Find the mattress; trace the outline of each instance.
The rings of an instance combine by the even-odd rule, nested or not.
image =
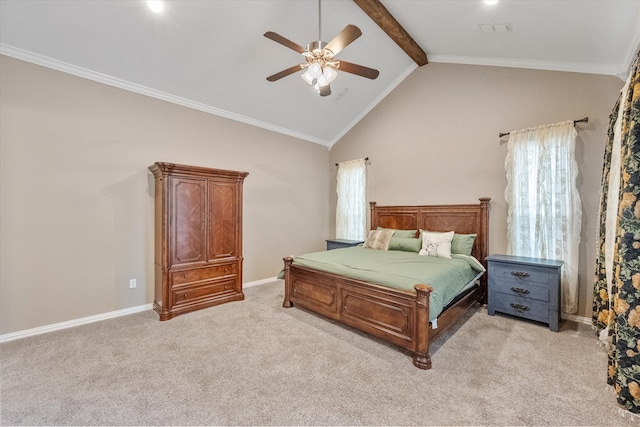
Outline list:
[[[294,258],[294,265],[323,271],[347,277],[412,292],[416,284],[426,284],[433,288],[430,298],[430,321],[434,320],[450,302],[467,289],[473,286],[485,270],[481,263],[472,256],[453,254],[450,259],[430,256],[425,256],[412,252],[388,250],[377,250],[356,246],[306,254]]]

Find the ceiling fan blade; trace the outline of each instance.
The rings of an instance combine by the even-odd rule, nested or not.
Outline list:
[[[302,68],[303,67],[299,64],[298,64],[291,67],[274,74],[268,77],[267,78],[268,81],[273,82],[301,70]]]
[[[302,54],[306,49],[294,42],[274,32],[269,31],[265,33],[264,32],[264,36],[297,52]]]
[[[374,69],[359,65],[340,60],[340,64],[338,70],[357,75],[367,78],[371,79],[375,79],[379,76],[379,71]]]
[[[357,26],[349,24],[325,46],[325,48],[331,50],[335,56],[336,55],[347,46],[363,34]]]
[[[331,94],[331,92],[330,85],[328,84],[324,86],[322,86],[320,87],[319,92],[320,96],[327,96]]]

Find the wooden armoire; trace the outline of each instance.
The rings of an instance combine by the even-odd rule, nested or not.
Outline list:
[[[158,313],[161,321],[170,319],[181,314],[231,301],[243,300],[242,281],[242,188],[244,180],[249,173],[159,162],[149,167],[155,178],[155,293],[154,308]]]

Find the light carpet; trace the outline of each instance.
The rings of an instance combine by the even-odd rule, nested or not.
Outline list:
[[[452,331],[445,334],[431,345],[433,369],[425,371],[413,367],[410,356],[397,348],[297,308],[283,309],[283,282],[279,281],[245,289],[246,301],[228,303],[160,322],[153,310],[1,344],[0,422],[4,425],[609,425],[614,426],[636,425],[637,419],[620,416],[613,391],[606,384],[606,355],[588,326],[563,321],[559,334],[551,332],[544,326],[500,315],[488,316],[485,308],[477,307]]]

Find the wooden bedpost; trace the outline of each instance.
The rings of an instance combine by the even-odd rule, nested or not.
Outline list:
[[[283,304],[283,307],[288,308],[293,306],[292,302],[290,301],[291,285],[290,268],[293,262],[293,257],[283,257],[285,268],[284,267],[285,272],[284,276],[285,284],[285,292]]]
[[[417,295],[416,300],[415,347],[413,358],[413,365],[421,369],[431,369],[431,359],[429,353],[429,298],[432,291],[432,287],[422,284],[418,284],[414,286]]]
[[[377,224],[375,222],[377,219],[374,214],[376,205],[376,201],[371,201],[369,202],[370,206],[370,228],[371,230],[375,230],[377,228]]]
[[[487,267],[487,262],[485,259],[489,254],[489,204],[491,198],[487,197],[479,198],[481,206],[481,214],[480,225],[484,238],[482,242],[480,242],[482,246],[480,249],[481,257],[480,261],[486,269]],[[484,294],[482,298],[482,303],[487,304],[487,274],[485,273],[480,279],[480,283]]]
[[[489,243],[488,233],[489,219],[489,203],[491,198],[487,197],[479,198],[480,202],[481,212],[480,225],[482,234],[484,237],[483,241],[480,242],[481,245],[480,252],[482,254],[483,258],[489,255],[488,251]],[[484,259],[480,259],[481,262],[486,266],[486,262]]]

